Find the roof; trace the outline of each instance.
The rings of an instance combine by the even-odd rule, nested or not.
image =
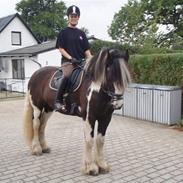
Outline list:
[[[40,42],[36,37],[29,27],[28,26],[20,16],[17,12],[16,14],[14,14],[1,18],[0,19],[0,33],[4,30],[11,21],[16,17],[20,19],[20,20],[25,26],[32,35],[37,41],[39,44]]]
[[[1,53],[0,52],[0,57],[4,57],[19,56],[34,56],[40,53],[41,53],[52,50],[56,48],[55,46],[56,44],[56,40],[52,40],[52,41],[45,42],[41,44],[38,44],[22,48],[18,49],[5,52]]]

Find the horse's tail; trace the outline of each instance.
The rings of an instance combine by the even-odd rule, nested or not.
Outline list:
[[[23,123],[24,137],[26,142],[30,147],[31,145],[31,144],[33,137],[33,108],[30,101],[31,100],[30,96],[31,98],[29,91],[26,94],[25,103],[24,110]]]

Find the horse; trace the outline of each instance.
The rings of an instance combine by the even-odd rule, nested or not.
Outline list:
[[[131,82],[131,75],[128,63],[129,55],[127,50],[121,50],[113,48],[103,48],[95,55],[91,59],[87,61],[83,69],[84,71],[80,87],[75,91],[66,96],[66,99],[72,97],[80,109],[80,116],[84,122],[84,153],[81,169],[82,173],[89,175],[97,175],[100,173],[106,173],[110,171],[110,167],[104,157],[103,147],[104,147],[105,136],[107,128],[111,120],[113,111],[122,107],[123,103],[123,95],[125,90]],[[55,72],[59,68],[52,66],[47,66],[39,69],[32,75],[29,81],[25,100],[24,115],[24,128],[25,138],[32,154],[35,155],[40,155],[43,153],[49,153],[50,149],[47,145],[45,138],[45,128],[49,118],[54,111],[54,103],[56,92],[49,87],[50,80]],[[98,123],[98,128],[96,133],[93,132],[97,121]]]

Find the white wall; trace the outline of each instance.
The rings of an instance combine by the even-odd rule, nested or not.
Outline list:
[[[61,66],[61,55],[58,49],[55,49],[53,50],[42,53],[41,52],[38,56],[38,61],[41,65],[42,67],[45,66],[49,66],[47,65],[52,66]]]
[[[30,57],[32,58],[27,57],[25,59],[24,57],[25,69],[25,77],[31,77],[34,72],[40,68],[40,66],[36,63],[37,61],[37,57]]]
[[[0,52],[3,52],[15,49],[18,49],[24,47],[33,45],[38,43],[37,42],[36,39],[35,39],[25,26],[20,20],[19,18],[15,17],[7,26],[0,34]],[[22,45],[18,46],[16,45],[12,45],[11,40],[11,31],[16,31],[21,32],[21,37]]]

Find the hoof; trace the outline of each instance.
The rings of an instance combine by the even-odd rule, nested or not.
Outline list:
[[[92,176],[96,176],[100,173],[99,172],[95,170],[90,170],[87,174]]]
[[[49,148],[44,148],[46,149],[42,149],[42,153],[50,153],[51,151],[51,149]]]
[[[32,151],[31,153],[32,155],[41,156],[42,155],[42,151],[40,152],[36,151]]]
[[[99,172],[100,174],[104,174],[109,173],[110,169],[110,166],[104,161],[102,162],[98,162],[97,164],[99,168]]]
[[[97,176],[99,173],[99,169],[97,165],[93,163],[92,164],[86,163],[82,166],[81,170],[83,174],[88,175]]]
[[[41,146],[33,146],[31,154],[34,155],[38,156],[42,155],[42,150]]]
[[[105,174],[110,172],[110,167],[105,168],[99,167],[99,173],[101,174]]]

